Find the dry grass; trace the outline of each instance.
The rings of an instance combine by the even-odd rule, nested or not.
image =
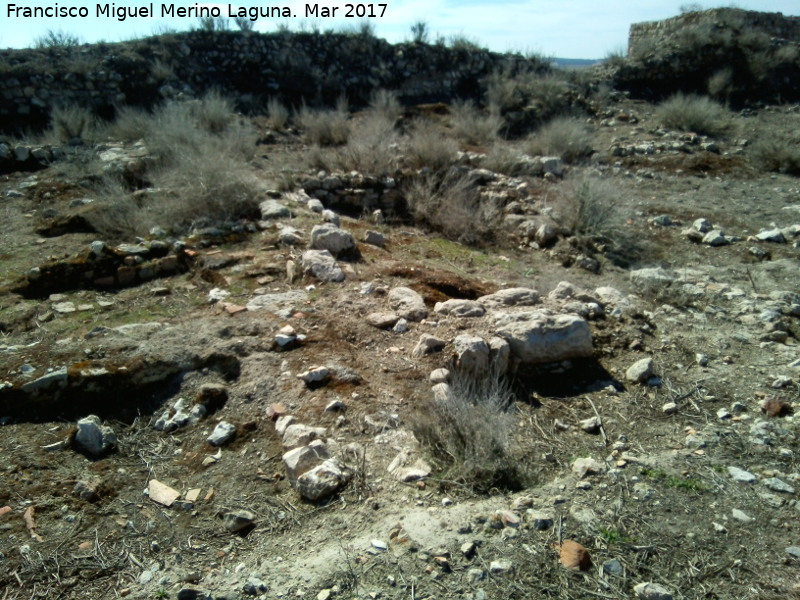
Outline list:
[[[458,151],[458,147],[455,141],[447,137],[430,122],[423,120],[418,120],[412,124],[405,142],[405,151],[406,159],[413,168],[421,168],[426,167],[435,171],[445,169],[454,163]]]
[[[355,170],[361,173],[380,176],[394,172],[398,165],[396,147],[399,137],[394,128],[395,119],[384,111],[370,109],[366,114],[352,124],[351,132],[347,144],[334,152],[333,161],[337,168],[348,171]]]
[[[348,140],[350,133],[349,115],[344,102],[340,102],[336,109],[322,110],[315,110],[304,105],[295,117],[295,121],[301,129],[306,142],[321,146],[337,146],[344,145]]]
[[[90,221],[94,228],[107,239],[118,239],[125,240],[137,233],[146,233],[148,229],[148,222],[145,210],[146,204],[134,198],[126,184],[120,179],[112,177],[106,177],[92,189],[95,210],[91,212]]]
[[[525,472],[513,455],[512,431],[515,425],[515,418],[510,409],[513,393],[507,381],[498,374],[476,377],[456,371],[450,384],[451,396],[443,401],[432,401],[422,406],[412,422],[415,435],[425,447],[430,449],[434,461],[442,470],[442,478],[482,493],[488,493],[494,489],[511,490],[523,489],[525,482]]]
[[[213,134],[219,134],[226,130],[234,118],[235,108],[233,102],[218,92],[213,90],[206,93],[202,98],[197,101],[189,103],[192,115],[199,127]]]
[[[459,169],[454,168],[444,174],[434,173],[416,178],[405,187],[405,197],[409,212],[415,220],[453,240],[472,245],[478,245],[492,241],[502,213],[501,208],[482,201],[478,189],[470,178]]]
[[[560,156],[565,162],[573,163],[590,156],[593,152],[591,135],[584,124],[575,119],[565,118],[557,118],[542,126],[537,132],[528,139],[528,149],[530,154],[544,156]]]
[[[289,111],[281,101],[278,98],[272,97],[267,101],[266,108],[268,125],[273,129],[279,131],[283,131],[286,127],[290,115]]]
[[[491,145],[482,162],[483,167],[495,173],[500,173],[514,177],[524,174],[525,170],[522,161],[520,151],[512,145],[501,143]]]
[[[663,126],[673,129],[692,132],[717,137],[723,135],[731,129],[731,116],[723,106],[707,97],[678,93],[657,106],[655,117]]]
[[[753,154],[756,164],[765,170],[800,176],[800,146],[798,142],[774,136],[758,140],[753,147]]]
[[[154,123],[153,116],[148,112],[141,108],[130,106],[122,106],[116,108],[114,121],[108,127],[109,134],[112,139],[127,142],[134,142],[142,139],[149,134]]]
[[[471,102],[457,102],[452,103],[451,110],[451,124],[456,137],[466,144],[479,145],[489,144],[497,140],[504,122],[498,112],[491,111],[483,113]]]
[[[525,109],[533,114],[533,119],[542,122],[568,110],[570,106],[569,91],[569,84],[566,77],[563,73],[554,72],[545,74],[525,73],[513,77],[503,74],[494,74],[488,79],[487,92],[487,103],[502,114],[512,111]]]
[[[394,123],[401,114],[402,108],[400,104],[396,93],[390,90],[378,89],[373,92],[370,97],[369,109],[372,114],[379,114],[387,120],[391,120]]]
[[[118,238],[146,234],[154,225],[178,233],[185,232],[197,223],[228,221],[236,218],[257,216],[257,200],[262,189],[252,172],[248,161],[254,157],[257,135],[251,124],[226,111],[232,108],[229,101],[213,93],[200,100],[186,103],[169,102],[150,115],[137,109],[121,109],[112,130],[126,139],[142,138],[154,160],[144,178],[153,186],[148,193],[132,195],[118,180],[105,180],[95,191],[98,201],[96,229],[105,235]]]
[[[51,126],[54,137],[61,143],[69,143],[76,140],[83,141],[89,141],[88,138],[91,134],[95,124],[95,119],[92,113],[87,108],[73,105],[54,107],[51,112]]]
[[[561,224],[575,236],[580,246],[584,247],[592,245],[595,241],[610,241],[614,236],[614,229],[617,219],[617,203],[620,190],[612,181],[587,176],[566,181],[559,191],[560,195],[558,209]]]

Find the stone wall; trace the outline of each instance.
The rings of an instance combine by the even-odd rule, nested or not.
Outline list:
[[[691,12],[668,19],[657,21],[632,24],[629,31],[628,54],[632,56],[637,46],[650,40],[662,41],[667,39],[688,26],[707,24],[717,28],[734,27],[740,30],[762,31],[772,37],[800,43],[800,17],[785,16],[781,13],[771,13],[725,8],[718,8],[705,11]]]
[[[494,71],[546,70],[548,65],[516,55],[502,55],[475,48],[457,48],[413,43],[392,45],[382,39],[356,34],[217,32],[195,31],[178,34],[168,34],[130,42],[38,49],[0,51],[0,121],[6,132],[45,127],[52,106],[75,103],[93,108],[101,117],[112,117],[116,105],[129,104],[147,106],[170,97],[192,97],[214,88],[237,99],[242,110],[257,108],[270,96],[277,96],[294,107],[303,101],[313,104],[332,104],[342,94],[354,105],[366,103],[372,90],[379,87],[397,90],[405,103],[444,101],[455,97],[474,98],[480,95],[479,80]]]
[[[765,103],[785,103],[800,100],[800,17],[785,17],[779,13],[765,13],[735,9],[715,9],[690,13],[662,21],[636,24],[631,27],[627,60],[616,70],[613,81],[616,88],[628,91],[635,97],[658,101],[677,92],[707,94],[734,107],[755,106]]]

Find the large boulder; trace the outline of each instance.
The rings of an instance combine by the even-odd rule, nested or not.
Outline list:
[[[78,421],[77,426],[77,431],[74,438],[74,443],[80,450],[93,457],[100,457],[110,452],[116,448],[117,444],[117,438],[113,430],[108,426],[102,425],[100,418],[95,415],[90,415]]]
[[[270,219],[291,218],[291,210],[279,202],[273,199],[269,199],[260,203],[259,207],[262,219],[266,220]]]
[[[477,336],[467,334],[463,334],[456,337],[453,342],[454,349],[458,367],[466,372],[477,375],[484,374],[489,370],[490,348],[484,340]]]
[[[326,250],[308,250],[302,254],[302,263],[304,271],[325,282],[342,282],[345,278],[345,274],[334,258],[330,251]]]
[[[428,311],[421,295],[412,289],[405,287],[398,287],[391,290],[388,295],[389,306],[400,316],[410,321],[420,321],[428,316]]]
[[[288,450],[308,445],[315,440],[324,438],[326,432],[325,428],[319,427],[312,427],[304,424],[296,423],[288,426],[282,435],[284,448]]]
[[[473,300],[459,299],[451,299],[443,302],[437,302],[434,307],[434,312],[438,314],[447,315],[451,315],[461,317],[480,317],[484,315],[486,311],[484,307],[478,302]]]
[[[293,449],[285,453],[282,457],[286,471],[289,483],[294,486],[300,476],[326,461],[330,456],[326,446],[321,440],[315,440],[308,445]]]
[[[511,348],[511,353],[520,364],[533,364],[554,362],[566,359],[590,357],[593,351],[591,333],[588,323],[578,316],[569,314],[554,315],[544,312],[527,311],[516,313],[501,313],[495,317],[496,330],[497,334],[507,340]]]
[[[531,306],[539,303],[540,299],[540,295],[536,290],[528,288],[510,288],[496,291],[495,293],[480,297],[477,301],[484,306],[488,308],[498,308],[512,306]]]
[[[499,374],[503,374],[508,371],[510,362],[510,345],[505,339],[498,337],[492,337],[488,342],[490,353],[490,364],[495,373]]]
[[[346,484],[350,477],[350,473],[333,460],[327,460],[298,477],[295,486],[296,491],[305,499],[312,501],[318,501],[330,496],[337,492],[340,488]]]
[[[330,223],[325,223],[316,226],[312,229],[311,238],[311,248],[318,250],[326,250],[335,256],[341,253],[354,249],[356,245],[353,237],[351,233]]]

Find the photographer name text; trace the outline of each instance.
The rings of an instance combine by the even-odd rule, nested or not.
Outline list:
[[[59,18],[64,19],[93,17],[112,19],[122,22],[129,19],[162,18],[242,18],[250,20],[292,18],[379,18],[384,16],[388,7],[388,3],[348,3],[341,6],[331,6],[320,4],[305,4],[304,13],[295,13],[290,7],[277,5],[247,6],[194,4],[190,6],[184,6],[173,3],[146,3],[134,6],[120,5],[113,3],[97,3],[92,10],[87,6],[61,6],[57,3],[32,5],[8,3],[6,15],[9,18]]]

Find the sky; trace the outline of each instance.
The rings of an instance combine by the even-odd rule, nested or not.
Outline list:
[[[704,8],[727,6],[800,16],[800,0],[740,0],[734,3],[678,0],[512,0],[491,2],[474,0],[386,0],[385,11],[378,2],[361,6],[373,6],[376,16],[364,19],[374,26],[375,34],[394,43],[410,39],[412,24],[425,22],[431,39],[464,37],[494,51],[533,52],[552,57],[569,58],[603,58],[611,53],[625,51],[630,23],[663,19],[679,14],[682,7],[690,4]],[[25,48],[50,30],[73,34],[85,42],[112,42],[156,34],[168,30],[185,31],[197,26],[197,17],[162,17],[162,7],[218,7],[224,17],[229,13],[228,4],[214,4],[184,0],[169,1],[123,0],[112,2],[77,0],[4,0],[0,5],[0,48]],[[291,0],[233,0],[233,15],[241,7],[247,8],[280,6],[288,8],[294,16],[287,18],[259,18],[255,23],[255,31],[269,32],[281,25],[296,29],[303,27],[324,30],[358,27],[362,19],[345,17],[347,2],[308,3]],[[89,16],[55,18],[23,16],[24,12],[8,11],[13,8],[85,9]],[[117,10],[153,6],[154,16],[127,17],[123,22],[113,17],[97,17],[98,6],[107,5]],[[316,5],[322,10],[326,7],[334,16],[306,17],[306,6]]]

